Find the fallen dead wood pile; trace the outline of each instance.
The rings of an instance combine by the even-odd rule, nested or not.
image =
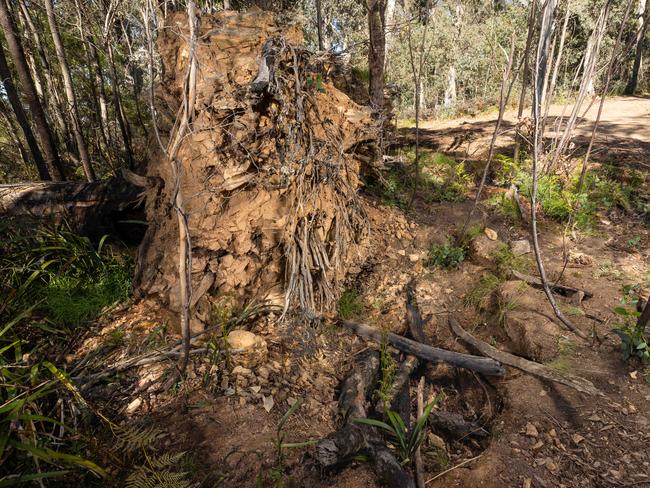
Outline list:
[[[198,64],[197,94],[191,132],[183,139],[178,154],[182,173],[180,178],[192,249],[192,281],[195,320],[193,330],[207,320],[208,298],[200,296],[215,290],[240,296],[264,298],[309,312],[327,308],[336,299],[337,285],[351,264],[364,257],[367,235],[364,211],[357,195],[362,167],[377,161],[376,144],[379,127],[369,108],[358,105],[332,84],[328,74],[333,60],[327,53],[314,53],[301,46],[302,36],[300,27],[278,25],[270,13],[254,10],[244,13],[225,11],[198,19],[199,30],[196,57]],[[177,247],[177,224],[168,204],[175,182],[164,157],[158,152],[149,159],[147,175],[164,180],[163,190],[150,189],[147,200],[149,229],[139,256],[136,284],[142,294],[156,297],[172,310],[178,310]],[[188,21],[184,14],[169,16],[157,42],[164,75],[157,88],[157,106],[168,122],[161,127],[163,134],[169,131],[180,104],[188,60]]]
[[[428,380],[430,389],[441,391],[436,379],[424,374],[422,367],[428,363],[441,363],[488,376],[501,376],[505,374],[505,364],[541,379],[561,384],[590,395],[602,395],[591,382],[581,377],[558,372],[546,366],[499,350],[474,337],[465,331],[453,317],[448,318],[450,327],[459,338],[486,357],[474,356],[433,347],[421,342],[426,342],[421,315],[415,300],[413,284],[407,286],[407,317],[410,333],[417,341],[352,321],[339,320],[340,325],[367,340],[395,347],[402,355],[388,385],[381,384],[385,379],[379,353],[371,348],[358,357],[350,374],[343,381],[339,398],[339,412],[343,422],[341,427],[317,443],[314,454],[315,459],[322,468],[331,469],[344,465],[361,453],[373,459],[378,477],[384,485],[392,487],[415,486],[415,482],[404,463],[397,462],[394,452],[386,448],[387,443],[396,443],[395,439],[383,437],[387,434],[377,425],[376,420],[385,421],[396,414],[402,419],[407,433],[412,433],[412,383],[419,377],[418,396],[422,396],[424,380]],[[436,436],[455,441],[464,439],[474,442],[489,438],[485,420],[480,424],[453,411],[435,409],[428,417],[427,424]],[[416,478],[421,484],[421,460],[415,463]],[[495,415],[486,389],[485,393],[490,418]],[[480,381],[475,373],[476,381]]]
[[[138,201],[141,188],[122,178],[111,178],[107,180],[89,183],[83,182],[35,182],[16,184],[0,185],[0,214],[4,217],[18,217],[58,223],[64,221],[74,230],[82,234],[100,237],[107,233],[115,233],[114,225],[116,217],[138,206]]]

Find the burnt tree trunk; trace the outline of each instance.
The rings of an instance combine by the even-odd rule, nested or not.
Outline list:
[[[39,177],[43,180],[50,180],[51,177],[38,145],[19,97],[14,85],[8,65],[3,50],[0,45],[0,73],[4,88],[18,123],[22,131],[38,171]]]
[[[625,95],[632,95],[636,92],[637,88],[643,53],[643,49],[645,44],[645,36],[647,28],[648,13],[650,8],[650,3],[646,0],[639,0],[637,15],[637,32],[635,42],[635,57],[630,78],[624,91]]]
[[[384,74],[386,42],[385,31],[385,22],[386,0],[368,0],[367,6],[369,37],[368,57],[369,75],[369,97],[371,105],[376,111],[382,111],[384,107]]]

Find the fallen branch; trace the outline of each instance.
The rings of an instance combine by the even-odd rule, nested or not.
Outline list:
[[[414,462],[415,466],[416,482],[417,488],[424,488],[425,485],[423,471],[423,463],[420,445],[416,449]],[[418,382],[417,393],[417,397],[416,418],[419,419],[423,415],[424,403],[424,383],[425,379],[423,375]]]
[[[391,333],[385,333],[363,324],[345,320],[339,320],[338,323],[349,329],[361,337],[378,342],[384,340],[388,341],[391,345],[400,350],[424,360],[435,363],[439,363],[444,362],[453,366],[466,368],[486,375],[501,376],[506,372],[499,362],[493,359],[454,352],[421,344],[401,336]]]
[[[367,396],[371,393],[375,383],[379,369],[380,363],[379,354],[375,351],[367,351],[358,360],[356,366],[343,382],[339,399],[339,410],[346,425],[350,419],[356,418],[365,417],[366,413],[365,405]]]
[[[583,393],[594,395],[603,395],[590,381],[580,377],[567,374],[560,374],[556,371],[544,365],[518,357],[506,352],[501,351],[474,337],[464,330],[454,318],[450,317],[448,322],[454,333],[464,341],[472,346],[482,353],[502,363],[515,368],[542,379],[547,380],[565,385]]]
[[[583,290],[569,286],[557,284],[553,284],[548,286],[554,293],[569,297],[577,293],[584,293],[584,298],[588,299],[593,297],[593,293],[586,290]],[[512,270],[512,276],[519,280],[523,281],[534,287],[543,289],[543,283],[539,278],[521,273],[515,270]]]

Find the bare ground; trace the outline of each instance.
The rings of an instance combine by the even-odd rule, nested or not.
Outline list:
[[[650,230],[640,217],[616,214],[601,215],[595,233],[566,241],[569,251],[585,257],[570,264],[562,281],[593,292],[594,297],[577,305],[560,297],[561,306],[574,311],[570,319],[586,334],[594,332],[601,342],[588,343],[563,329],[557,337],[558,345],[549,364],[591,380],[605,395],[593,398],[510,369],[503,380],[488,379],[440,366],[426,373],[438,381],[429,381],[426,396],[442,392],[447,396],[443,406],[484,427],[490,434],[488,439],[443,437],[442,442],[429,437],[424,448],[426,486],[553,487],[650,486],[650,388],[640,364],[622,361],[618,339],[611,331],[618,318],[612,311],[619,303],[622,285],[644,281],[650,268]],[[272,314],[247,326],[265,340],[269,354],[260,361],[245,364],[247,371],[237,373],[238,356],[234,354],[229,362],[196,359],[187,381],[172,392],[159,389],[164,380],[159,367],[146,367],[118,382],[95,386],[94,396],[112,399],[104,408],[132,420],[151,417],[170,434],[164,444],[171,451],[190,451],[197,480],[221,480],[219,486],[272,486],[272,469],[277,466],[273,441],[278,421],[294,400],[302,397],[306,403],[288,420],[286,441],[295,442],[322,438],[337,427],[336,403],[339,383],[354,365],[356,354],[371,345],[331,325],[280,321]],[[471,206],[471,194],[465,203],[427,204],[419,200],[408,215],[367,198],[367,209],[372,232],[372,256],[348,284],[359,290],[364,304],[362,322],[399,333],[406,332],[404,285],[417,278],[418,302],[424,316],[431,316],[424,331],[433,345],[467,352],[447,327],[447,314],[453,314],[468,331],[504,350],[516,349],[492,308],[480,313],[462,301],[480,277],[493,266],[476,258],[464,262],[458,269],[448,271],[424,267],[424,258],[431,242],[441,242],[459,226]],[[603,120],[604,135],[598,141],[598,153],[619,164],[648,163],[650,142],[650,99],[622,98],[607,102]],[[372,468],[359,461],[332,472],[320,472],[306,449],[288,451],[283,477],[286,486],[377,487]],[[127,331],[124,347],[112,355],[133,354],[143,339],[174,318],[159,315],[144,303],[103,318],[94,331],[101,331],[100,342],[86,344],[93,351],[117,326]],[[467,153],[467,145],[478,145],[492,134],[493,117],[422,124],[425,144],[456,155]],[[563,264],[563,226],[544,220],[541,227],[541,244],[550,275],[555,277]],[[508,221],[483,206],[477,216],[481,223],[497,232],[499,240],[505,243],[528,236],[524,225]],[[539,319],[553,315],[551,309],[538,292],[530,291]],[[412,142],[410,130],[401,132],[402,143]],[[507,134],[499,142],[504,149],[511,144]],[[126,409],[137,399],[142,400],[137,408]]]

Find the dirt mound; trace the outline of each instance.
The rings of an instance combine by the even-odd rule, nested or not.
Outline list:
[[[350,265],[362,257],[367,244],[364,211],[356,195],[362,164],[372,164],[376,157],[373,151],[378,129],[369,109],[357,105],[329,82],[330,56],[311,52],[299,45],[303,38],[298,27],[278,25],[270,13],[255,10],[244,14],[228,11],[199,18],[197,97],[191,131],[184,139],[178,155],[182,166],[181,187],[189,220],[192,248],[193,301],[198,317],[205,316],[202,295],[210,290],[250,297],[271,297],[279,303],[309,311],[328,307],[337,296],[337,284]],[[139,257],[138,287],[143,294],[156,296],[172,309],[178,308],[177,224],[169,205],[174,186],[168,162],[158,151],[149,160],[148,176],[160,178],[161,187],[149,190],[147,209],[149,229]],[[158,41],[164,75],[156,92],[161,106],[167,107],[168,131],[180,105],[189,57],[187,17],[179,14],[169,17]]]

